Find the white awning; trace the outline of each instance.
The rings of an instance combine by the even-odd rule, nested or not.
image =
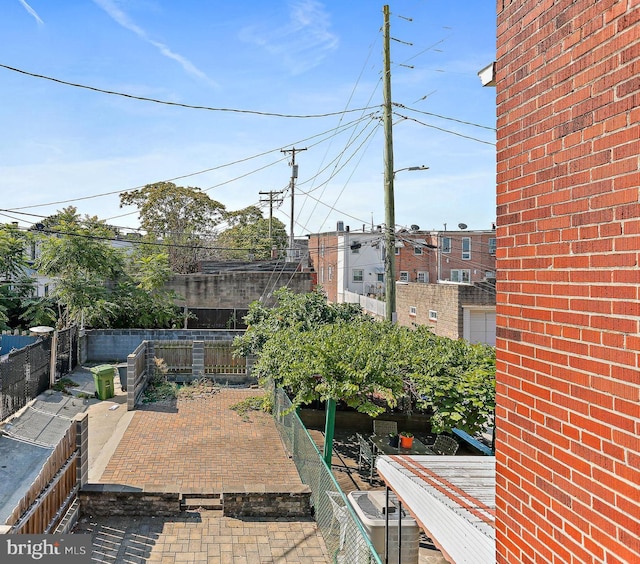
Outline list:
[[[395,455],[378,457],[376,465],[379,474],[402,502],[404,507],[412,515],[450,562],[458,564],[486,564],[495,563],[495,457],[481,456],[417,456]]]

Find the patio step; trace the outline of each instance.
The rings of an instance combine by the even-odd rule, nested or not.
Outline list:
[[[206,510],[223,511],[223,506],[222,497],[220,493],[199,493],[195,494],[181,494],[180,507],[182,511],[195,510],[199,509]]]

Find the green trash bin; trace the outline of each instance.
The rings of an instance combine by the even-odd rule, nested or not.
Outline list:
[[[91,368],[93,374],[97,397],[101,400],[105,400],[114,397],[114,382],[115,368],[111,365],[102,365]]]

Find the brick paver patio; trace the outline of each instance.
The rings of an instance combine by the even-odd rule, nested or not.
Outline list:
[[[126,432],[100,478],[101,483],[121,484],[143,488],[149,491],[161,491],[217,493],[224,487],[263,485],[300,485],[301,481],[295,466],[286,454],[272,417],[264,412],[252,411],[244,418],[229,407],[249,397],[261,394],[263,390],[222,388],[219,392],[201,397],[182,399],[167,404],[152,403],[139,406]]]
[[[152,563],[175,564],[183,563],[212,564],[254,564],[267,563],[312,564],[329,562],[324,543],[313,520],[304,521],[240,519],[219,516],[212,512],[187,513],[171,518],[164,517],[150,518],[101,518],[99,522],[85,520],[77,526],[76,534],[94,534],[92,562],[127,563]]]

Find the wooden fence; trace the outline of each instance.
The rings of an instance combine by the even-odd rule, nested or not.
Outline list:
[[[246,358],[237,358],[233,356],[233,343],[229,341],[215,341],[213,342],[205,342],[204,348],[205,352],[204,364],[205,368],[205,374],[245,374],[247,371]]]
[[[28,491],[16,506],[6,522],[11,528],[11,534],[44,534],[53,532],[64,516],[68,508],[76,497],[79,485],[78,480],[78,474],[79,454],[77,448],[77,426],[74,420],[63,438],[54,449]]]
[[[233,358],[233,341],[204,341],[204,374],[245,374],[247,370],[246,358]],[[168,369],[168,375],[185,374],[193,374],[193,343],[189,341],[153,341],[153,353],[155,357],[163,359]]]

